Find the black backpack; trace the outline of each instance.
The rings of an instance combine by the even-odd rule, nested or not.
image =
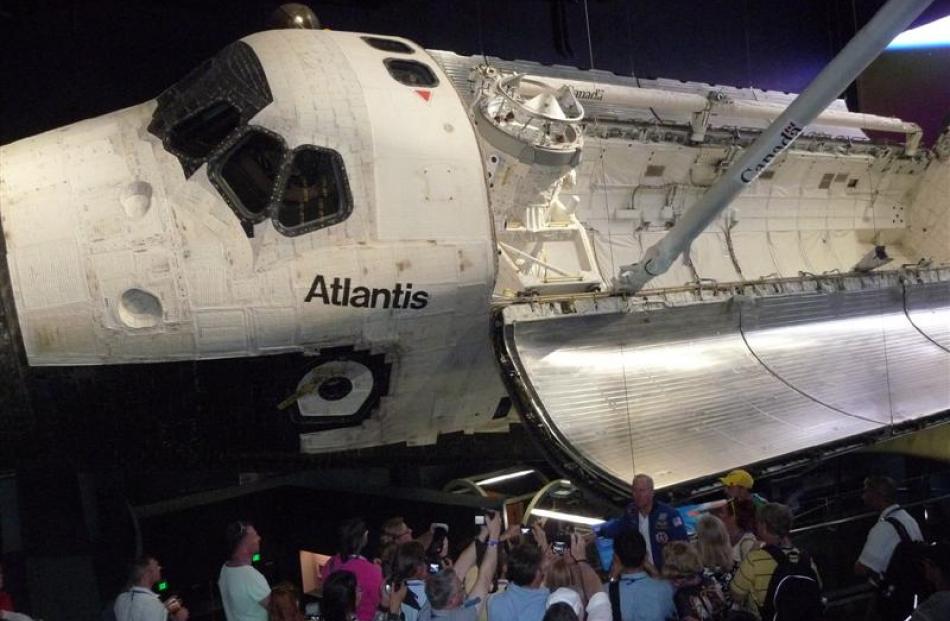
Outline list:
[[[612,580],[608,586],[608,592],[612,613],[612,621],[622,621],[622,617],[620,603],[619,582],[616,580]]]
[[[776,545],[767,545],[762,548],[778,563],[769,581],[765,602],[761,612],[761,620],[766,621],[816,621],[823,618],[824,608],[820,585],[809,556],[806,552],[795,549],[788,550],[787,554]]]
[[[912,602],[913,596],[917,595],[920,602],[930,591],[923,572],[923,568],[921,552],[925,544],[913,541],[909,535],[904,525],[895,517],[887,517],[885,521],[891,524],[901,539],[895,548],[888,565],[879,584],[880,594],[886,598],[908,600]]]

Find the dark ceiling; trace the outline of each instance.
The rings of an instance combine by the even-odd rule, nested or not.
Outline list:
[[[662,3],[644,0],[327,0],[309,3],[327,28],[407,36],[428,48],[596,68],[645,77],[662,77],[799,92],[884,1],[872,0],[668,0]],[[0,54],[3,80],[0,92],[0,144],[153,98],[192,68],[230,42],[264,27],[279,2],[255,0],[6,0],[0,3]],[[917,23],[923,23],[950,13],[950,0],[936,0]],[[851,103],[856,106],[856,90],[850,90]]]

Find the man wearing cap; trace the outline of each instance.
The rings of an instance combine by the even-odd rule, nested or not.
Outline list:
[[[637,474],[632,481],[632,491],[633,501],[627,508],[624,515],[609,521],[600,526],[597,531],[600,536],[614,538],[629,530],[638,530],[648,544],[646,548],[647,558],[657,569],[662,569],[662,549],[668,542],[676,540],[688,541],[688,535],[682,518],[675,508],[654,499],[654,484],[652,478],[645,474]]]
[[[754,479],[749,472],[743,469],[736,469],[731,471],[725,476],[719,479],[724,486],[726,495],[731,499],[752,501],[757,510],[764,506],[768,501],[763,497],[752,492],[754,483]]]

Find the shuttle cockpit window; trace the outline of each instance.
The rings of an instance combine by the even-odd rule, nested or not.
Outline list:
[[[232,133],[238,126],[240,122],[240,113],[234,106],[222,101],[217,101],[181,121],[168,131],[168,140],[173,149],[191,158],[204,159]]]
[[[297,235],[333,224],[347,218],[352,210],[352,205],[342,158],[336,151],[307,145],[296,149],[287,168],[274,222],[276,229],[287,235]]]
[[[429,88],[439,85],[438,79],[430,68],[425,64],[412,60],[388,58],[384,62],[390,75],[399,82],[405,85],[413,87],[424,87]]]
[[[393,53],[400,53],[411,54],[415,52],[410,46],[400,41],[388,38],[367,36],[361,38],[373,48],[386,52]]]
[[[209,178],[232,208],[242,219],[255,223],[265,219],[276,189],[276,181],[287,150],[283,139],[276,134],[262,128],[250,127],[224,155],[209,166]]]
[[[212,159],[208,174],[210,180],[241,221],[249,236],[253,236],[253,225],[270,217],[276,230],[287,236],[295,236],[334,224],[347,218],[352,211],[352,200],[342,157],[335,150],[304,144],[290,152],[280,135],[263,128],[251,126],[246,128],[237,140],[226,152]]]
[[[274,100],[265,73],[255,52],[248,44],[239,41],[225,48],[159,96],[147,131],[161,140],[165,149],[179,160],[186,177],[190,176],[218,152],[226,148],[240,129],[246,126],[255,115]]]

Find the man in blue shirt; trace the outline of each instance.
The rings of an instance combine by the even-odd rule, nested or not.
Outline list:
[[[612,609],[619,609],[621,621],[664,621],[676,619],[677,613],[673,598],[674,592],[672,585],[668,582],[650,577],[643,569],[647,547],[643,538],[637,530],[627,530],[619,535],[615,540],[614,548],[616,557],[623,568],[618,580],[609,584],[608,589]]]
[[[548,589],[542,587],[544,576],[542,569],[543,554],[541,549],[533,543],[522,543],[512,550],[508,557],[507,570],[508,586],[505,592],[491,596],[487,603],[489,621],[541,621],[545,614],[546,602],[549,595]]]
[[[428,600],[430,617],[422,618],[441,619],[448,621],[477,621],[484,609],[484,603],[497,567],[498,547],[500,541],[501,519],[500,514],[492,512],[486,528],[479,536],[487,536],[487,546],[478,570],[476,583],[471,592],[466,595],[460,577],[451,569],[444,569],[438,573],[430,576],[426,581],[425,594]],[[457,561],[456,565],[461,576],[465,574],[476,558],[474,541]]]
[[[597,531],[600,536],[615,538],[626,531],[633,530],[639,532],[649,544],[646,549],[646,557],[657,569],[661,569],[663,564],[662,549],[668,542],[676,540],[688,541],[688,535],[683,521],[677,510],[670,505],[654,500],[654,484],[652,478],[645,474],[637,474],[632,481],[632,492],[633,502],[627,506],[624,515],[604,523]]]

